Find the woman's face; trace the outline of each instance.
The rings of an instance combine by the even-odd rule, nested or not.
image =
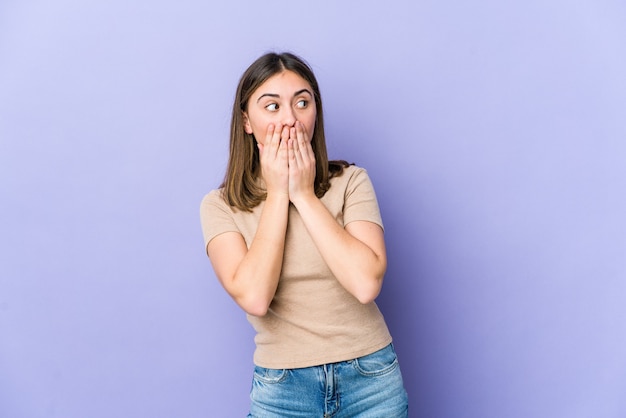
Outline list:
[[[296,121],[300,121],[305,127],[307,138],[311,142],[316,120],[316,105],[312,89],[308,82],[297,74],[288,69],[269,78],[254,91],[248,102],[247,110],[243,116],[245,133],[253,134],[258,143],[264,145],[269,124],[273,124],[277,130],[286,126],[294,127]]]

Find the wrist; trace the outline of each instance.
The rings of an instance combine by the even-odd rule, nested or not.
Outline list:
[[[266,199],[266,203],[269,202],[280,204],[281,203],[286,203],[288,204],[290,200],[288,191],[272,190],[268,190],[267,192]]]
[[[289,198],[292,204],[297,208],[302,206],[307,205],[314,201],[318,199],[313,190],[308,191],[304,191],[294,195],[292,194],[289,195]]]

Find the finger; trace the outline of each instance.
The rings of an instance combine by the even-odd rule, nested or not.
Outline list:
[[[280,125],[276,126],[271,123],[268,127],[268,135],[266,145],[267,151],[269,156],[275,157],[279,147],[280,143],[280,137],[282,128]]]
[[[288,152],[289,166],[292,167],[297,167],[296,157],[294,147],[294,142],[296,142],[292,139],[287,140],[288,146]]]
[[[275,127],[273,124],[269,124],[267,127],[266,135],[265,139],[264,144],[259,143],[258,141],[259,148],[260,150],[264,150],[269,148],[269,146],[271,143],[271,139],[274,133]]]
[[[272,138],[272,141],[279,144],[281,133],[283,129],[282,125],[277,125],[279,126],[275,126],[274,131]]]
[[[287,162],[286,160],[288,157],[288,140],[284,140],[282,139],[283,135],[281,133],[280,139],[277,139],[278,143],[277,157],[280,158],[285,159],[285,163]]]
[[[314,159],[314,154],[313,154],[311,145],[307,138],[306,131],[304,126],[301,122],[297,122],[296,127],[296,134],[298,146],[303,159],[312,160]]]
[[[275,130],[275,125],[273,124],[269,124],[267,127],[266,137],[265,142],[265,144],[269,144],[270,143]]]
[[[296,139],[297,137],[299,147],[303,149],[304,151],[305,147],[304,147],[306,140],[306,135],[304,125],[300,122],[299,121],[296,125]]]
[[[282,129],[280,138],[281,140],[282,141],[287,142],[289,138],[290,131],[290,127],[288,126],[284,126]]]
[[[306,129],[306,127],[302,122],[298,121],[296,125],[297,131],[298,131],[298,135],[301,135],[302,139],[306,142],[311,142],[312,138],[309,138],[308,133]]]
[[[296,128],[295,127],[291,127],[290,130],[289,137],[290,135],[290,140],[293,141],[294,150],[296,150],[298,149],[298,145],[296,132]]]
[[[290,141],[292,144],[293,151],[294,155],[294,159],[296,163],[297,166],[301,167],[303,163],[303,157],[301,153],[302,152],[299,141],[297,137],[297,131],[295,127],[290,129]]]

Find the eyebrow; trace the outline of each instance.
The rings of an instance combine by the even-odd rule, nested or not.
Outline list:
[[[257,100],[257,104],[262,98],[267,97],[280,98],[280,95],[273,93],[263,93]],[[297,97],[303,93],[307,93],[312,97],[314,96],[313,95],[308,89],[304,88],[294,93],[293,97]]]

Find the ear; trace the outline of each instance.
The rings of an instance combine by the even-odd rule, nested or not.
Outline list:
[[[246,112],[243,112],[242,117],[243,115],[243,124],[244,130],[247,134],[251,134],[253,133],[250,122],[248,116]]]

